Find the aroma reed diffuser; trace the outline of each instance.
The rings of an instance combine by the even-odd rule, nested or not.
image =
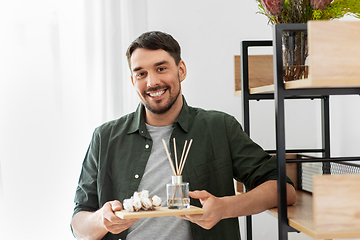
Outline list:
[[[191,140],[185,154],[186,147],[187,143],[186,139],[183,150],[179,164],[178,164],[176,148],[176,142],[174,137],[173,139],[174,147],[175,165],[176,169],[175,169],[164,139],[162,140],[172,169],[174,176],[172,176],[172,183],[166,184],[167,194],[167,205],[169,209],[182,209],[190,207],[189,188],[189,183],[182,181],[182,172],[189,152],[192,142],[192,138]]]

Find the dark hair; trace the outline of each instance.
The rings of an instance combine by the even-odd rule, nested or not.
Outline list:
[[[126,54],[128,63],[131,71],[130,57],[131,59],[132,54],[135,50],[139,48],[143,48],[151,50],[155,50],[162,49],[167,52],[172,56],[175,61],[176,65],[178,65],[181,59],[181,49],[179,43],[169,34],[158,31],[152,31],[141,34],[138,38],[134,40],[128,48]]]

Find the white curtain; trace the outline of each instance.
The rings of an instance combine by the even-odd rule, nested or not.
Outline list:
[[[132,86],[125,55],[126,48],[136,36],[147,29],[147,9],[145,0],[23,0],[0,0],[0,182],[0,239],[73,239],[69,227],[73,206],[73,199],[82,161],[94,128],[104,122],[118,117],[135,109],[139,100]]]

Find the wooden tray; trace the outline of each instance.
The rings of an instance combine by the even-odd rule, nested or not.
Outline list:
[[[142,218],[155,217],[173,216],[182,215],[203,214],[205,211],[201,208],[193,206],[190,206],[190,208],[184,209],[169,209],[166,207],[157,207],[155,210],[151,211],[147,211],[129,212],[125,210],[120,211],[116,211],[115,214],[122,219]]]

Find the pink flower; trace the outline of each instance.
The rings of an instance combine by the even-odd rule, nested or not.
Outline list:
[[[323,10],[334,0],[310,0],[310,4],[313,9],[316,9]]]
[[[279,16],[281,13],[283,9],[284,4],[284,0],[261,0],[261,3],[262,5],[265,9],[267,13],[272,15],[275,16]]]

